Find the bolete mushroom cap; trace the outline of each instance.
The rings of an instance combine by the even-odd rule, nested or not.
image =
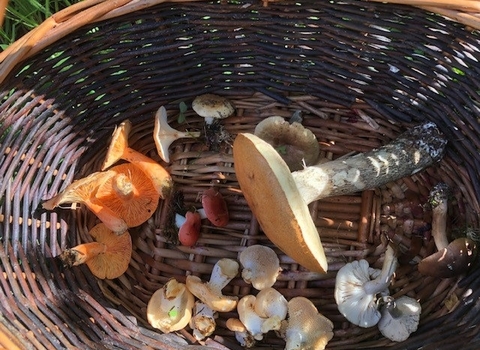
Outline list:
[[[405,341],[410,335],[412,333],[416,331],[420,320],[421,308],[421,304],[413,298],[406,296],[402,296],[395,300],[391,297],[385,297],[386,304],[381,307],[381,318],[378,324],[378,328],[383,335],[393,341],[398,342]]]
[[[193,100],[192,105],[192,109],[200,116],[205,118],[206,124],[211,124],[214,119],[223,119],[228,117],[233,114],[235,110],[233,104],[226,98],[218,95],[212,94],[203,94],[198,96]]]
[[[164,106],[161,106],[156,113],[155,120],[153,136],[157,151],[157,152],[161,159],[168,163],[170,162],[169,153],[169,148],[172,143],[178,139],[185,138],[196,138],[200,137],[200,132],[183,132],[175,129],[171,127],[168,123],[168,119],[167,112]]]
[[[190,275],[186,277],[186,285],[189,291],[214,311],[225,312],[232,311],[236,307],[238,300],[238,296],[227,296],[222,294],[222,289],[237,275],[239,268],[238,264],[235,260],[224,258],[218,261],[214,266],[212,270],[211,276],[209,281],[205,283],[198,276]]]
[[[288,303],[288,318],[287,327],[285,331],[285,337],[286,343],[285,350],[320,350],[325,348],[327,344],[333,337],[333,323],[326,317],[318,312],[314,304],[308,299],[304,297],[293,297]]]
[[[304,163],[306,166],[315,164],[318,158],[320,150],[319,144],[315,135],[301,124],[297,122],[290,123],[280,116],[272,116],[263,120],[255,126],[254,134],[267,142],[273,146],[284,160],[291,171],[302,170]]]
[[[254,135],[245,133],[237,135],[234,144],[234,161],[236,176],[245,197],[252,211],[258,220],[262,229],[272,242],[284,252],[300,264],[312,271],[319,272],[326,272],[328,267],[326,258],[317,229],[312,219],[307,205],[300,195],[289,169],[278,153],[270,144]]]
[[[128,142],[128,138],[131,128],[131,124],[129,120],[124,120],[115,130],[112,136],[112,139],[107,151],[106,157],[102,166],[102,170],[106,169],[122,159],[131,163],[140,169],[149,177],[161,198],[165,198],[171,193],[173,186],[173,181],[167,170],[162,166],[149,157],[129,147]]]
[[[380,319],[381,315],[378,309],[377,298],[378,294],[384,296],[389,294],[388,286],[398,263],[394,249],[389,244],[386,251],[383,265],[381,270],[371,268],[366,260],[357,260],[349,263],[342,267],[337,273],[334,294],[338,309],[345,318],[352,323],[361,327],[367,328],[376,325]]]
[[[175,279],[171,279],[161,288],[154,293],[147,304],[147,321],[155,328],[160,329],[163,333],[168,333],[182,329],[187,326],[192,316],[192,309],[195,301],[194,297],[186,287],[185,284],[179,282]]]
[[[477,256],[477,246],[476,242],[469,238],[463,237],[454,240],[446,247],[426,257],[419,262],[418,266],[418,270],[421,274],[439,278],[451,278],[466,273],[473,264]]]
[[[130,234],[126,231],[120,235],[116,234],[101,223],[93,227],[89,232],[95,241],[81,244],[62,252],[60,258],[67,266],[76,266],[85,263],[93,274],[100,279],[113,279],[122,275],[127,270],[131,258],[132,248],[132,244]]]
[[[91,211],[111,230],[118,234],[125,232],[128,228],[128,226],[124,219],[122,218],[109,207],[97,199],[95,195],[102,184],[107,181],[115,175],[115,171],[105,171],[101,172],[95,172],[85,177],[73,182],[65,188],[62,192],[50,199],[42,203],[42,207],[48,210],[52,210],[64,203],[82,203]]]
[[[137,167],[130,163],[125,163],[111,168],[109,170],[115,172],[115,175],[106,179],[98,188],[95,197],[113,211],[118,216],[124,220],[129,227],[135,227],[147,221],[153,214],[157,208],[160,196],[149,178]]]
[[[273,249],[267,246],[259,245],[253,245],[246,248],[239,253],[239,260],[243,270],[241,271],[242,277],[246,282],[251,284],[255,289],[260,290],[273,286],[281,270],[279,260],[277,255]]]

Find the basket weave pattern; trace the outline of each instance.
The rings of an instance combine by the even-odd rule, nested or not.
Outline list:
[[[365,258],[375,267],[381,266],[385,231],[407,253],[412,236],[427,231],[431,219],[428,207],[417,216],[407,210],[412,203],[425,203],[431,186],[444,181],[453,189],[448,225],[457,228],[479,228],[480,168],[479,37],[465,29],[462,25],[412,7],[353,1],[306,1],[299,4],[285,1],[264,6],[260,3],[166,3],[83,26],[17,65],[1,84],[0,101],[1,246],[0,251],[0,331],[14,335],[18,348],[167,349],[196,348],[188,331],[164,335],[149,327],[144,310],[152,293],[173,277],[183,282],[189,273],[207,280],[218,258],[235,258],[244,247],[258,243],[271,246],[278,253],[283,270],[275,287],[287,297],[306,296],[335,324],[335,336],[327,346],[332,349],[381,348],[415,349],[428,343],[432,349],[474,344],[480,334],[477,329],[480,279],[478,268],[462,279],[436,280],[422,277],[408,260],[400,266],[390,290],[393,296],[410,295],[421,299],[423,312],[419,330],[406,341],[396,345],[381,336],[376,327],[364,329],[352,326],[338,313],[333,295],[336,271],[350,260]],[[355,195],[329,198],[313,203],[310,208],[329,260],[329,272],[324,276],[303,269],[269,242],[246,204],[235,177],[231,145],[236,133],[251,132],[259,121],[270,115],[290,116],[297,110],[303,111],[304,123],[319,139],[322,158],[331,159],[381,146],[410,126],[426,120],[434,121],[449,139],[447,154],[440,164],[408,178]],[[187,205],[200,206],[200,193],[214,180],[227,201],[232,221],[224,228],[203,225],[199,245],[189,248],[172,243],[166,235],[166,222],[172,200],[163,200],[153,217],[144,225],[131,230],[134,248],[130,268],[116,280],[96,280],[84,266],[65,270],[55,257],[64,249],[92,239],[87,234],[97,219],[83,208],[46,213],[36,209],[42,200],[51,198],[75,179],[100,169],[113,128],[127,118],[133,123],[129,145],[167,167]],[[209,150],[201,140],[184,139],[171,145],[170,165],[160,161],[152,137],[154,112],[163,104],[168,110],[170,125],[181,130],[202,130],[204,121],[189,109],[184,123],[178,123],[180,101],[189,104],[197,94],[210,92],[229,97],[237,108],[235,116],[222,121],[228,136],[215,150]],[[219,315],[217,332],[205,345],[216,349],[239,348],[225,322],[235,312]],[[254,290],[238,276],[225,288],[224,293],[244,296]],[[270,334],[257,347],[283,348],[283,341]],[[416,260],[435,250],[432,241],[426,238]]]

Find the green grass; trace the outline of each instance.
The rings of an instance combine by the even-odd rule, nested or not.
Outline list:
[[[9,0],[3,25],[0,29],[0,50],[4,50],[10,44],[37,26],[54,13],[82,0]]]

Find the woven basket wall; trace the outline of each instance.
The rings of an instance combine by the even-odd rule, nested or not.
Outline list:
[[[1,70],[10,65],[0,85],[0,220],[0,327],[4,344],[31,349],[185,349],[198,347],[188,329],[174,334],[162,334],[146,323],[146,304],[152,294],[173,276],[183,282],[189,273],[208,280],[213,264],[221,257],[235,258],[245,246],[260,243],[273,247],[279,255],[283,271],[275,287],[287,297],[306,296],[335,324],[335,335],[328,345],[330,349],[386,348],[399,349],[473,349],[480,338],[480,271],[476,268],[458,278],[441,280],[420,276],[414,263],[435,249],[428,235],[431,213],[428,208],[413,212],[406,209],[426,203],[429,190],[439,182],[445,182],[454,190],[448,217],[452,232],[479,228],[480,169],[480,36],[463,25],[414,7],[356,1],[274,2],[265,7],[261,2],[168,2],[144,8],[115,9],[83,20],[84,25],[71,24],[67,35],[38,37],[52,41],[44,48],[24,46],[4,58]],[[171,164],[161,163],[152,138],[154,115],[159,106],[166,105],[171,125],[179,129],[202,130],[203,121],[189,108],[186,123],[178,124],[179,102],[190,104],[195,96],[208,92],[226,96],[236,104],[236,115],[222,122],[232,139],[239,132],[252,132],[258,122],[269,115],[289,116],[301,109],[305,125],[317,135],[323,156],[332,160],[348,153],[367,151],[391,141],[406,128],[427,120],[435,122],[449,140],[446,156],[439,164],[418,174],[363,193],[317,201],[310,208],[329,259],[329,271],[325,276],[304,270],[270,243],[249,210],[236,181],[230,140],[219,143],[218,150],[209,151],[201,140],[182,139],[171,146]],[[65,269],[56,257],[64,249],[86,241],[96,219],[83,208],[49,213],[36,210],[41,201],[52,197],[77,178],[99,170],[114,127],[127,118],[133,122],[130,146],[166,166],[188,205],[200,205],[200,192],[213,182],[218,183],[231,212],[231,221],[225,229],[204,225],[199,243],[191,248],[175,245],[164,234],[169,201],[162,202],[150,221],[132,231],[134,248],[129,270],[116,280],[97,280],[85,266]],[[420,298],[423,310],[420,327],[407,341],[396,344],[381,336],[376,327],[365,329],[353,326],[338,313],[333,295],[336,272],[348,261],[365,258],[375,267],[381,266],[382,234],[386,229],[404,253],[391,288],[392,294]],[[217,331],[202,345],[216,349],[241,349],[224,323],[236,312],[219,315]],[[226,288],[224,293],[244,296],[254,290],[238,276]],[[271,333],[255,347],[282,349],[285,343]],[[422,235],[423,249],[409,256],[411,237]]]

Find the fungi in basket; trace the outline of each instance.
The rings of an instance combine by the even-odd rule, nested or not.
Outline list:
[[[150,296],[145,319],[154,327],[165,333],[188,330],[191,334],[191,339],[203,343],[207,337],[215,337],[220,323],[224,332],[228,329],[243,347],[252,347],[275,334],[286,349],[323,349],[333,336],[333,322],[319,311],[312,301],[302,296],[283,295],[276,285],[283,272],[279,252],[300,265],[299,269],[320,276],[328,271],[327,260],[317,227],[310,214],[308,204],[327,197],[347,195],[382,186],[404,177],[416,174],[441,160],[447,141],[432,122],[410,128],[395,139],[370,151],[331,160],[320,159],[317,146],[306,158],[305,149],[290,151],[300,136],[305,138],[300,143],[319,145],[315,135],[297,120],[286,122],[282,117],[265,118],[255,130],[256,135],[246,132],[237,133],[233,145],[227,145],[233,153],[233,164],[239,188],[262,230],[271,242],[254,243],[239,250],[236,259],[218,258],[208,273],[210,277],[204,280],[195,274],[195,269],[180,281],[172,277]],[[176,207],[165,204],[172,199],[182,186],[174,184],[173,167],[163,168],[159,163],[130,147],[128,141],[131,125],[127,120],[116,128],[101,171],[82,181],[91,184],[90,177],[99,176],[97,184],[88,186],[88,195],[63,197],[61,202],[94,200],[106,204],[114,200],[107,191],[112,190],[120,197],[138,196],[149,199],[139,205],[146,209],[132,221],[124,211],[116,212],[115,217],[127,227],[137,226],[148,220],[160,200],[172,221],[178,238],[164,236],[165,242],[180,252],[193,252],[203,248],[202,234],[213,228],[229,235],[231,222],[228,204],[223,197],[218,182],[210,182],[207,189],[197,189],[197,202],[186,207],[180,202]],[[384,241],[375,251],[376,256],[383,256],[383,267],[377,270],[367,259],[360,259],[344,264],[335,274],[335,300],[340,314],[353,325],[366,328],[377,327],[380,333],[394,341],[401,341],[418,327],[419,313],[405,316],[409,323],[396,326],[402,334],[392,332],[391,323],[402,321],[399,317],[410,304],[417,306],[418,300],[406,305],[404,300],[390,296],[390,287],[398,264],[396,243]],[[187,132],[179,131],[168,125],[166,108],[160,106],[154,120],[155,126],[152,137],[160,159],[170,162],[169,146],[178,139],[193,137],[193,142],[201,141],[206,129],[204,125]],[[130,191],[119,191],[129,179],[125,174],[132,175],[139,170],[146,188],[135,187]],[[239,281],[253,290],[248,295],[232,293],[230,283]],[[268,128],[272,127],[279,129],[273,138]],[[119,277],[117,275],[96,275],[107,279]],[[126,170],[119,176],[114,175],[132,166],[131,173]],[[288,149],[289,164],[283,157]],[[114,166],[120,159],[127,163]],[[53,199],[44,203],[61,203]],[[121,236],[123,227],[115,232]],[[433,222],[440,222],[434,214]],[[221,125],[223,119],[213,124]]]

